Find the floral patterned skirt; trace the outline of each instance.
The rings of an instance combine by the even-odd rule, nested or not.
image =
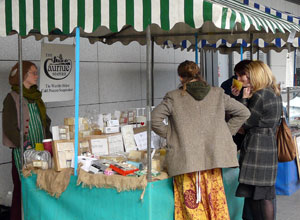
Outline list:
[[[201,171],[200,178],[201,200],[198,204],[197,201],[196,177],[198,172],[189,173],[180,175],[174,177],[174,189],[175,211],[175,220],[230,220],[229,213],[222,178],[222,173],[221,169],[217,168],[211,170]]]

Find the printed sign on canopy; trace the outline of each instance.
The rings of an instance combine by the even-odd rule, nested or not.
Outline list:
[[[42,93],[43,100],[46,102],[53,102],[73,100],[74,96],[74,92],[75,84],[74,86],[75,64],[75,45],[52,44],[48,44],[42,43],[41,54],[40,79],[40,89]]]

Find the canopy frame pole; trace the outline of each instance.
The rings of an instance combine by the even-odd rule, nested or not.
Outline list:
[[[296,72],[297,60],[297,50],[298,49],[294,48],[294,86],[297,86],[297,76]]]
[[[271,54],[269,50],[267,53],[267,65],[270,66],[271,64],[270,58]]]
[[[289,122],[290,116],[290,106],[289,101],[287,103],[287,118]],[[287,100],[289,100],[290,100],[290,87],[287,87]]]
[[[228,54],[228,64],[229,62],[228,68],[228,72],[229,72],[228,76],[230,79],[230,77],[235,75],[233,68],[233,52],[232,52]]]
[[[106,39],[106,41],[112,39],[132,38],[143,38],[145,37],[144,33],[140,33],[142,34],[137,36],[128,34],[129,35],[123,35],[117,36],[118,32],[108,36],[89,36],[90,39]],[[167,37],[171,36],[173,37],[188,36],[192,36],[195,34],[193,33],[174,33],[170,34],[166,33],[162,34],[158,34],[152,33],[151,36],[154,37],[160,38],[161,37]],[[227,36],[227,35],[231,36],[232,34],[232,32],[222,32],[222,31],[217,33],[211,32],[197,32],[198,36],[203,36],[208,35],[206,36],[217,35],[223,35]],[[250,34],[244,31],[236,31],[233,33],[243,35],[239,38],[248,38],[246,37]],[[74,34],[70,34],[66,35],[65,34],[61,34],[57,37],[65,36],[69,37],[74,36]],[[256,33],[260,33],[260,31],[251,30],[251,34]],[[51,36],[55,36],[57,35],[53,35]]]
[[[205,77],[204,72],[204,61],[203,63],[204,56],[204,52],[202,46],[200,49],[200,63],[201,75],[203,78],[204,79],[205,79],[204,75]]]
[[[23,112],[23,73],[22,54],[22,39],[20,34],[18,34],[18,59],[19,64],[18,69],[19,67],[19,98],[19,117],[20,123],[19,121],[20,127],[20,151],[21,165],[21,169],[23,168],[24,162],[24,157],[23,159],[24,151],[24,146],[23,148],[24,142],[24,135],[23,137],[24,131],[24,126],[23,119],[24,121]],[[23,197],[22,194],[22,186],[21,189],[21,214],[22,220],[24,219]],[[20,173],[20,182],[21,180],[21,171],[19,171]],[[33,148],[35,147],[33,146],[32,146]]]
[[[24,151],[23,144],[24,146],[24,138],[23,133],[24,135],[23,111],[23,74],[22,55],[22,39],[20,35],[18,35],[18,51],[19,67],[18,65],[19,71],[19,79],[20,79],[19,83],[20,91],[19,90],[20,96],[19,102],[20,108],[19,114],[20,122],[20,151],[21,163],[21,167],[23,167],[24,161],[23,157]],[[32,147],[34,147],[33,145]]]
[[[74,176],[77,176],[78,156],[78,135],[79,131],[78,130],[79,126],[78,122],[79,116],[79,103],[80,77],[80,71],[79,67],[80,61],[80,31],[79,27],[76,27],[76,36],[75,55],[75,123],[74,150]]]
[[[207,67],[207,51],[203,51],[204,55],[203,53],[204,61],[203,60],[204,67],[204,78],[207,82],[208,79],[206,78],[208,78]]]
[[[150,26],[149,24],[146,30],[146,38],[147,42],[146,51],[146,63],[147,85],[147,105],[146,109],[147,123],[147,180],[148,182],[152,182],[152,172],[151,174],[152,168],[151,148],[151,113],[152,87],[152,76],[151,71],[152,73],[151,62],[151,33]]]
[[[241,60],[243,60],[243,46],[241,44],[240,49]]]
[[[254,34],[250,33],[250,60],[253,60],[253,35]]]
[[[196,32],[195,37],[195,62],[198,66],[199,61],[198,60],[198,42],[197,38],[198,34]]]
[[[154,86],[154,71],[153,73],[154,69],[154,37],[152,37],[151,40],[151,81],[152,91],[151,106],[154,106],[154,88],[153,90]]]

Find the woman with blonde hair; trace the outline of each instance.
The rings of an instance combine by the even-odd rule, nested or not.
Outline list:
[[[252,61],[248,66],[246,76],[250,86],[244,89],[242,102],[248,107],[251,113],[250,117],[243,126],[245,130],[246,134],[245,138],[243,142],[240,154],[240,166],[239,185],[236,194],[239,197],[245,197],[245,205],[250,206],[254,220],[270,220],[274,219],[274,206],[272,202],[275,198],[275,184],[277,173],[277,168],[278,160],[276,138],[276,130],[280,121],[282,109],[282,101],[279,89],[276,84],[276,81],[269,67],[261,61]]]
[[[224,220],[230,219],[222,179],[221,168],[232,167],[238,166],[237,157],[237,150],[232,138],[249,116],[249,110],[242,104],[224,93],[223,89],[209,86],[201,77],[199,67],[193,61],[185,61],[178,66],[178,73],[182,86],[178,89],[168,92],[161,103],[152,111],[152,129],[159,135],[167,139],[167,150],[166,161],[169,175],[175,178],[174,179],[175,220],[215,219]],[[232,117],[227,123],[225,120],[225,113],[231,113]],[[164,118],[168,118],[168,126],[163,123]]]

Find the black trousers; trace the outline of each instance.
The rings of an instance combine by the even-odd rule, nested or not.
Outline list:
[[[13,220],[20,220],[22,219],[21,210],[21,183],[18,172],[17,167],[16,168],[13,152],[12,155],[12,175],[13,183],[14,187],[13,192],[12,202],[10,214],[10,219]]]
[[[245,220],[254,220],[252,214],[251,207],[247,199],[245,199],[244,207],[243,210],[242,219]],[[274,220],[276,220],[276,196],[272,201],[274,208]]]

